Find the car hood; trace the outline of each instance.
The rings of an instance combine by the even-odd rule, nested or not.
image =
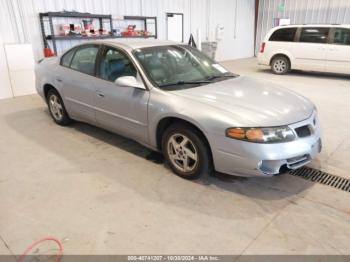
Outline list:
[[[202,103],[220,110],[225,114],[229,114],[240,124],[248,127],[275,126],[285,125],[298,122],[308,118],[314,110],[314,105],[308,99],[289,90],[267,81],[263,81],[248,77],[242,76],[236,78],[197,87],[180,90],[170,91],[177,95]],[[199,111],[205,108],[198,108]]]

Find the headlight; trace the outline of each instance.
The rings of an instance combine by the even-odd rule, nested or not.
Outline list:
[[[226,130],[226,136],[232,138],[251,142],[262,143],[275,143],[286,142],[294,140],[295,136],[293,132],[290,128],[286,126],[280,127],[257,128],[230,128]]]

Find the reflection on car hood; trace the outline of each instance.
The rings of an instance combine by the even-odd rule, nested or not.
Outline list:
[[[242,76],[237,78],[197,87],[174,91],[172,93],[203,103],[221,110],[226,114],[230,113],[234,116],[239,116],[249,126],[277,126],[290,124],[309,118],[313,111],[313,104],[307,99],[285,88],[280,87],[272,83]]]

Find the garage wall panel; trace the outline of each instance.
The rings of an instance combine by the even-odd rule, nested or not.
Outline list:
[[[20,96],[35,93],[35,86],[34,67],[35,63],[32,50],[32,46],[29,44],[8,44],[4,46],[7,60],[8,70],[11,82],[11,86],[14,96]]]
[[[9,71],[6,56],[5,50],[3,44],[2,46],[1,37],[0,35],[0,84],[0,99],[7,98],[9,98],[13,96],[13,93],[11,85]]]
[[[250,38],[254,31],[252,26],[254,19],[254,0],[68,0],[0,0],[0,32],[3,37],[4,43],[8,44],[21,43],[32,43],[34,54],[36,60],[42,58],[43,54],[43,47],[38,14],[40,12],[68,10],[67,11],[75,10],[81,12],[86,12],[106,14],[111,14],[115,18],[119,18],[125,15],[136,15],[157,16],[158,20],[158,31],[159,39],[166,39],[166,12],[184,13],[184,40],[187,41],[191,32],[195,34],[199,28],[202,41],[214,40],[216,25],[221,24],[225,26],[225,31],[223,40],[219,43],[218,56],[218,60],[226,60],[235,58],[252,56],[252,48],[246,43],[251,42]],[[58,42],[57,47],[60,52],[80,42],[78,40]]]
[[[218,48],[216,58],[219,60],[227,60],[254,56],[254,34],[255,0],[233,0],[229,1],[225,0],[210,0],[210,6],[207,17],[209,17],[208,21],[208,28],[209,30],[207,38],[210,40],[215,39],[216,28],[219,25],[224,27],[223,39],[218,42]]]
[[[259,5],[258,24],[257,31],[255,52],[257,53],[260,45],[266,34],[274,26],[274,18],[291,18],[291,24],[350,24],[350,0],[260,0]]]

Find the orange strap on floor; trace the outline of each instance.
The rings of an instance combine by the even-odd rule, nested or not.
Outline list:
[[[63,245],[61,241],[53,237],[45,237],[35,242],[27,248],[23,254],[20,257],[18,261],[19,262],[24,262],[25,257],[26,257],[31,250],[39,244],[40,244],[46,241],[53,241],[57,244],[59,248],[58,252],[56,256],[57,256],[56,262],[59,262],[61,259],[63,255]]]

